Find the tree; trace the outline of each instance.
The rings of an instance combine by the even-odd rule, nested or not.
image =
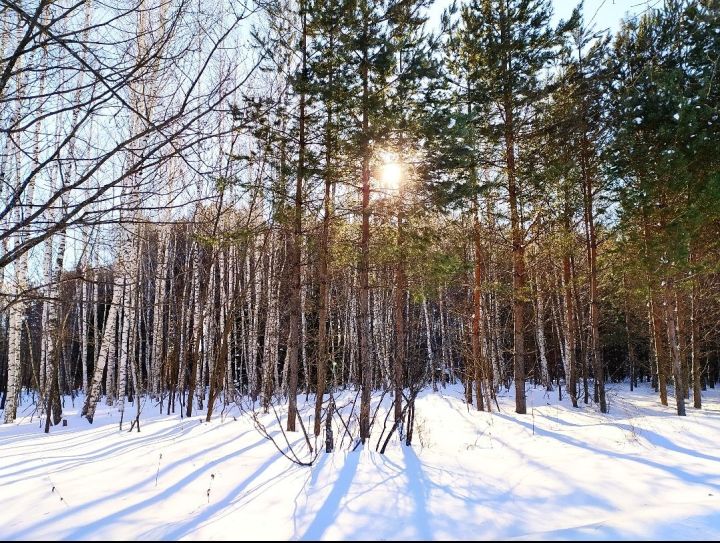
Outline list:
[[[467,102],[474,129],[491,144],[492,158],[484,159],[498,168],[505,180],[511,233],[513,276],[514,375],[517,413],[526,414],[525,385],[525,303],[528,298],[525,253],[527,228],[525,224],[523,179],[518,177],[518,151],[526,138],[539,128],[536,107],[550,90],[543,80],[543,74],[559,44],[559,36],[572,22],[556,30],[549,25],[552,12],[549,1],[544,0],[474,0],[461,7],[457,39],[460,55],[464,58]]]
[[[636,22],[628,22],[617,37],[612,62],[618,76],[613,97],[614,109],[612,115],[616,136],[612,142],[611,169],[621,183],[619,189],[622,207],[623,228],[629,239],[640,237],[643,241],[643,271],[646,277],[661,400],[666,403],[666,392],[663,344],[666,339],[672,367],[678,416],[685,414],[683,356],[679,344],[683,338],[678,336],[677,294],[689,281],[692,290],[696,253],[695,241],[716,217],[717,201],[717,160],[709,145],[717,136],[717,107],[706,101],[717,93],[716,84],[710,83],[714,69],[707,60],[699,60],[698,48],[717,47],[717,39],[709,37],[707,24],[718,17],[717,11],[702,2],[670,2],[664,10],[653,10]],[[632,81],[624,85],[618,81]]]

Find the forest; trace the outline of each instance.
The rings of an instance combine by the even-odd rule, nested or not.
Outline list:
[[[328,453],[340,444],[337,423],[355,448],[372,438],[383,451],[391,434],[413,444],[416,397],[458,385],[470,410],[496,412],[499,395],[511,395],[517,416],[528,416],[528,390],[613,413],[608,386],[653,387],[657,402],[682,416],[702,408],[704,396],[720,382],[720,9],[717,0],[666,0],[622,21],[617,32],[596,27],[580,5],[564,21],[554,17],[551,0],[465,0],[449,4],[438,21],[427,19],[432,0],[243,0],[213,3],[196,0],[0,0],[0,408],[6,425],[32,413],[48,433],[56,430],[69,403],[79,397],[82,416],[92,423],[102,405],[115,406],[126,429],[141,431],[144,409],[210,421],[232,405],[253,417],[273,412],[287,432],[319,438]],[[384,423],[370,404],[381,395],[391,403]],[[350,392],[351,407],[336,405],[336,396]],[[304,420],[298,413],[301,402],[313,404]]]

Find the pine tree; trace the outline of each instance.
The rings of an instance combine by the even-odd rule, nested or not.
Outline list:
[[[711,142],[717,138],[717,87],[711,83],[713,69],[707,61],[700,60],[699,50],[718,44],[708,25],[718,21],[717,9],[702,2],[671,2],[662,10],[654,10],[635,22],[627,22],[616,39],[612,64],[617,73],[612,118],[616,135],[612,143],[610,159],[613,173],[620,181],[623,227],[630,240],[642,236],[644,258],[642,262],[650,301],[661,401],[665,401],[663,334],[667,341],[671,361],[678,415],[684,414],[684,374],[680,342],[685,340],[678,335],[677,293],[684,288],[698,255],[696,242],[704,228],[718,215],[717,154],[710,150]],[[693,386],[699,406],[699,382]]]
[[[472,0],[460,8],[460,20],[456,30],[455,47],[463,68],[465,101],[472,131],[486,142],[487,150],[483,162],[497,164],[505,181],[510,219],[513,271],[513,317],[514,375],[517,413],[526,414],[525,383],[526,374],[525,337],[525,306],[528,299],[525,254],[526,240],[524,179],[518,175],[523,165],[518,163],[518,152],[528,135],[539,128],[536,108],[550,90],[543,79],[543,74],[559,44],[559,37],[567,25],[555,30],[549,25],[552,13],[549,0]],[[473,171],[481,161],[476,161]]]

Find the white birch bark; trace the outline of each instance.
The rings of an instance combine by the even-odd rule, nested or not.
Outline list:
[[[26,304],[24,300],[24,296],[27,289],[28,253],[26,253],[14,262],[15,279],[11,293],[12,300],[9,315],[8,352],[8,375],[4,422],[8,423],[13,422],[16,417],[18,401],[20,392],[21,368],[21,346],[23,323],[25,316]],[[19,145],[14,143],[14,161],[16,177],[16,189],[19,190],[22,178],[22,154]],[[26,78],[26,71],[22,69],[21,58],[18,62],[19,75],[17,79],[17,95],[22,94]],[[25,204],[31,209],[35,184],[34,176],[29,185]],[[15,222],[20,222],[22,218],[22,206],[17,205],[14,211]],[[18,122],[22,113],[19,99],[14,115],[13,125]],[[24,242],[24,233],[21,229],[15,237],[16,247]]]
[[[279,272],[276,268],[273,247],[276,234],[271,232],[270,237],[267,271],[267,308],[264,338],[263,361],[263,405],[266,411],[270,405],[274,385],[277,381],[279,336]]]
[[[155,277],[154,301],[151,363],[150,380],[150,389],[156,395],[160,393],[160,380],[163,352],[163,326],[165,302],[165,292],[167,272],[167,257],[170,249],[167,246],[169,241],[164,225],[160,225],[158,233],[158,240],[157,263]]]
[[[541,372],[541,381],[546,388],[550,390],[551,386],[549,378],[548,363],[546,352],[545,321],[545,305],[544,296],[538,283],[536,287],[536,317],[535,321],[536,327],[536,337],[539,353]]]
[[[121,302],[123,287],[121,281],[115,280],[109,307],[107,311],[107,316],[101,339],[100,340],[99,349],[96,353],[96,360],[94,372],[88,395],[83,408],[82,413],[92,424],[97,404],[100,398],[104,370],[111,356],[111,351],[114,347],[114,340],[117,328],[118,312],[118,307]]]
[[[80,354],[80,358],[82,382],[82,392],[87,395],[88,387],[88,380],[87,363],[89,355],[89,345],[88,336],[90,328],[89,316],[92,304],[93,292],[92,271],[88,268],[83,274],[83,278],[80,283],[79,287],[81,290],[81,297],[79,310],[81,343]],[[84,282],[86,278],[91,279],[86,283]]]
[[[422,305],[424,317],[426,333],[426,348],[428,364],[429,369],[433,387],[433,390],[437,391],[437,385],[434,377],[435,373],[435,365],[431,340],[432,330],[431,323],[427,306],[427,301],[425,297],[423,297]],[[483,344],[480,348],[484,348]]]
[[[300,297],[301,325],[299,341],[300,341],[300,353],[304,375],[306,394],[310,389],[310,374],[307,353],[307,347],[306,343],[307,333],[306,306],[306,301],[307,279],[301,283]]]
[[[250,329],[248,339],[248,357],[247,364],[248,388],[255,401],[258,388],[257,368],[258,346],[259,314],[262,293],[260,271],[257,265],[260,259],[256,251],[255,242],[253,242],[253,249],[249,258],[254,258],[253,262],[248,261],[248,272],[251,278],[252,300],[252,309],[250,321]]]
[[[132,279],[124,281],[123,307],[122,316],[122,326],[120,335],[118,368],[117,401],[118,412],[123,413],[126,393],[127,381],[128,352],[130,347],[130,332],[133,326],[132,295],[133,297]],[[129,273],[128,277],[133,277]]]

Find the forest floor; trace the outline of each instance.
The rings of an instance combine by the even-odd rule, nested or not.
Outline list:
[[[200,414],[187,419],[159,414],[159,407],[144,405],[141,432],[127,432],[134,407],[128,404],[122,432],[116,407],[100,406],[93,426],[77,415],[82,399],[64,400],[68,427],[56,427],[46,436],[27,402],[16,424],[0,426],[0,494],[3,539],[501,539],[720,539],[720,389],[707,391],[701,412],[690,407],[686,418],[675,417],[673,407],[662,407],[648,384],[631,393],[625,385],[612,385],[609,391],[610,415],[601,415],[593,405],[574,409],[565,401],[558,403],[557,392],[528,391],[528,415],[515,415],[511,393],[500,398],[500,412],[482,413],[465,407],[459,386],[425,392],[418,398],[416,435],[411,449],[394,440],[384,456],[374,450],[383,421],[382,409],[375,422],[372,447],[320,455],[311,468],[294,465],[254,428],[249,416],[230,411],[206,424]],[[283,439],[272,414],[266,420],[270,434]],[[313,397],[304,409],[309,414]]]

